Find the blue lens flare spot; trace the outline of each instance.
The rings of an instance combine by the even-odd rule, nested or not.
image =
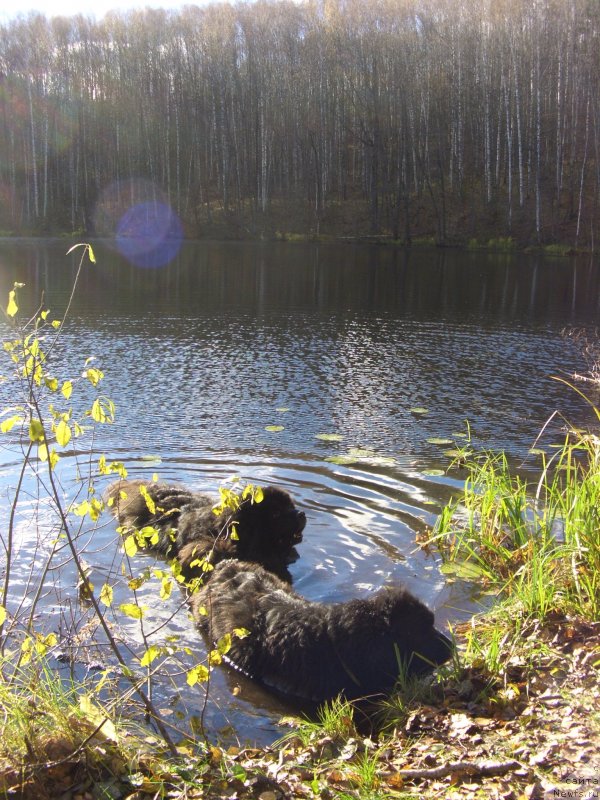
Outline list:
[[[183,229],[179,219],[168,204],[153,201],[134,205],[125,212],[118,223],[116,234],[116,244],[122,255],[135,265],[145,268],[157,268],[168,264],[179,252],[183,238]]]

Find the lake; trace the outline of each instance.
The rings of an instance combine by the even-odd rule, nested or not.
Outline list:
[[[291,568],[296,589],[307,597],[330,602],[363,595],[386,583],[403,582],[435,609],[439,626],[469,617],[479,606],[470,586],[444,583],[435,554],[418,549],[414,537],[427,531],[464,476],[457,468],[446,473],[449,446],[428,441],[439,437],[479,448],[504,448],[522,471],[535,467],[537,457],[528,452],[551,413],[558,410],[571,424],[593,424],[591,411],[575,392],[551,378],[587,369],[579,348],[563,331],[573,326],[594,333],[600,307],[599,268],[588,257],[545,259],[538,255],[401,249],[361,244],[240,243],[188,242],[168,266],[151,270],[132,266],[107,242],[96,242],[97,265],[85,263],[66,326],[52,358],[61,379],[80,374],[86,357],[105,372],[102,391],[116,402],[116,421],[79,440],[60,462],[58,473],[66,500],[80,495],[90,449],[126,463],[130,477],[158,476],[213,493],[237,475],[245,482],[278,484],[289,490],[308,518],[305,539]],[[80,254],[65,255],[69,245],[62,241],[0,240],[0,293],[5,299],[15,280],[26,284],[18,296],[22,311],[33,314],[40,300],[59,318],[66,308]],[[204,716],[208,729],[264,744],[282,733],[275,722],[290,707],[232,671],[216,670]],[[27,477],[16,527],[17,558],[12,577],[12,611],[27,609],[35,592],[36,578],[56,532],[56,520],[35,479]],[[176,594],[157,604],[157,579],[139,589],[139,600],[151,607],[143,632],[134,620],[115,618],[115,630],[128,648],[148,637],[163,644],[171,636],[184,637],[201,657],[202,644]],[[47,626],[73,644],[79,634],[81,616],[73,569],[64,553],[37,605]],[[115,525],[105,514],[97,526],[82,527],[78,539],[95,585],[115,584],[115,600],[127,600]],[[175,720],[202,713],[202,692],[185,686],[186,657],[158,677],[157,700]],[[22,458],[17,442],[5,435],[0,456],[3,531]],[[3,408],[16,402],[12,387],[0,386]],[[138,570],[155,561],[139,555],[128,569]],[[549,431],[542,443],[555,441]]]

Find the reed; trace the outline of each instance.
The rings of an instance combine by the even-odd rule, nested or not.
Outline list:
[[[600,615],[600,440],[595,434],[571,431],[549,457],[542,453],[542,463],[535,481],[513,473],[505,454],[484,452],[471,457],[466,465],[468,474],[463,493],[440,515],[432,536],[443,558],[442,572],[477,582],[482,589],[518,604],[523,612],[543,619],[552,613],[573,613],[596,621]]]

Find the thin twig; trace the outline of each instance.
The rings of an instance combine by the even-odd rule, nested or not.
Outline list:
[[[524,768],[522,764],[514,759],[506,762],[481,762],[481,763],[466,761],[452,762],[433,768],[411,769],[401,769],[398,775],[404,780],[437,779],[452,775],[474,775],[493,776],[502,775],[519,769]]]

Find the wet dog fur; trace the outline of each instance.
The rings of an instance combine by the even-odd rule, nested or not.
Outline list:
[[[106,492],[105,498],[124,531],[138,531],[149,527],[154,529],[154,535],[143,536],[144,550],[179,561],[183,577],[188,580],[205,573],[201,562],[206,561],[213,565],[224,559],[239,559],[261,565],[284,580],[291,581],[287,565],[296,558],[295,545],[300,543],[306,522],[305,514],[296,508],[289,494],[280,488],[271,486],[263,488],[263,499],[259,502],[249,497],[245,499],[239,498],[239,507],[234,511],[228,509],[218,514],[214,514],[215,499],[205,494],[192,491],[177,485],[139,480],[120,480],[111,485]]]
[[[385,588],[368,598],[333,604],[312,602],[298,595],[291,586],[260,566],[237,561],[223,561],[216,566],[209,580],[189,597],[189,602],[195,622],[213,643],[241,627],[249,632],[242,638],[234,635],[226,659],[245,674],[282,694],[319,703],[332,699],[341,694],[350,699],[390,694],[401,670],[410,675],[426,674],[449,659],[452,651],[451,641],[434,627],[434,616],[426,606],[403,587]]]

